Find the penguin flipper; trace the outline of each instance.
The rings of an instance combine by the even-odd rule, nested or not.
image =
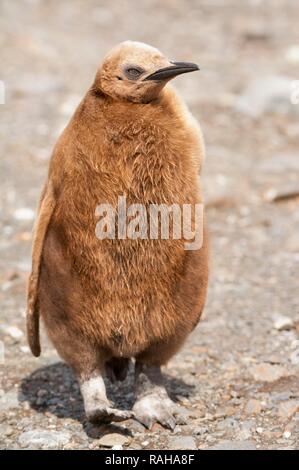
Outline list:
[[[40,355],[41,351],[39,336],[39,317],[38,294],[38,286],[41,260],[44,241],[47,230],[55,205],[55,200],[54,193],[51,181],[48,181],[43,191],[40,204],[34,231],[32,257],[32,268],[28,283],[27,298],[26,324],[27,330],[27,338],[32,354],[37,357]]]

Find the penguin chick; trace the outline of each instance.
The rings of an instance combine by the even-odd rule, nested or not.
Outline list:
[[[178,350],[198,322],[204,306],[208,281],[208,242],[205,228],[201,247],[194,250],[186,250],[184,237],[156,237],[152,239],[140,235],[134,238],[118,237],[98,238],[95,231],[98,220],[96,209],[101,203],[117,209],[118,196],[125,196],[127,205],[142,204],[148,212],[150,204],[173,206],[202,204],[199,175],[204,154],[204,146],[200,129],[188,110],[168,82],[178,75],[199,69],[195,64],[183,62],[171,62],[156,49],[145,44],[127,41],[114,48],[105,58],[97,73],[93,83],[55,146],[50,164],[48,177],[40,202],[33,243],[32,269],[28,289],[27,324],[28,341],[34,356],[40,355],[39,330],[39,319],[41,315],[49,336],[61,357],[74,368],[79,381],[87,417],[91,421],[121,421],[133,416],[150,428],[154,421],[172,429],[175,425],[178,408],[170,399],[163,384],[161,368]],[[130,358],[135,358],[135,403],[132,411],[115,409],[107,397],[103,378],[106,374],[123,380]]]

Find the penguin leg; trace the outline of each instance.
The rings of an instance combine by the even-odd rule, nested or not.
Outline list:
[[[150,429],[156,422],[167,428],[173,430],[178,422],[182,424],[184,420],[179,406],[174,403],[170,398],[163,384],[163,378],[160,366],[154,365],[150,365],[140,362],[137,359],[135,367],[135,394],[136,400],[133,409],[135,416],[135,418],[148,428]]]
[[[109,380],[113,383],[117,381],[124,381],[126,378],[128,371],[130,363],[130,359],[126,358],[118,358],[114,357],[107,362],[106,362],[105,366],[106,370],[106,374]]]
[[[105,384],[101,372],[98,370],[88,377],[81,377],[79,380],[81,393],[83,397],[85,411],[87,419],[91,422],[96,423],[118,422],[126,420],[133,417],[133,413],[130,411],[115,409],[107,397]]]
[[[107,353],[101,348],[93,344],[83,340],[79,335],[72,332],[71,328],[67,328],[63,321],[56,322],[47,331],[60,356],[73,368],[78,379],[83,400],[86,417],[90,422],[97,423],[117,422],[126,420],[133,417],[133,412],[114,408],[112,404],[107,397],[104,379],[105,373],[105,361],[107,358]]]
[[[107,397],[104,379],[105,373],[105,362],[107,358],[107,352],[100,347],[83,340],[69,328],[61,328],[61,323],[58,323],[56,328],[52,328],[50,335],[57,350],[60,354],[74,369],[78,379],[83,400],[86,417],[90,422],[99,423],[117,422],[126,420],[133,417],[133,412],[114,408],[112,404]]]
[[[63,328],[61,322],[54,325],[49,333],[51,339],[60,355],[67,363],[73,367],[79,382],[81,393],[83,398],[85,413],[88,420],[94,423],[103,423],[123,421],[133,417],[133,412],[114,408],[112,404],[107,397],[104,379],[105,373],[105,362],[107,358],[107,352],[93,344],[83,340],[69,328]]]

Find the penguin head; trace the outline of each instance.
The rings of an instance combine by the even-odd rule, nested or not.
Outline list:
[[[198,65],[187,62],[177,62],[169,61],[160,51],[155,48],[143,43],[130,41],[126,41],[114,47],[105,58],[96,76],[94,88],[100,90],[104,93],[115,99],[124,100],[140,103],[148,103],[156,99],[168,81],[180,74],[199,70]]]

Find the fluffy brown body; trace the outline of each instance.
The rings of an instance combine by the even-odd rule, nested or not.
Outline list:
[[[116,207],[118,196],[126,195],[127,203],[158,204],[191,204],[203,202],[198,178],[204,153],[200,130],[187,109],[170,86],[163,89],[155,100],[146,104],[113,99],[93,86],[87,93],[55,147],[50,165],[48,180],[42,195],[35,235],[32,272],[29,284],[28,307],[28,338],[33,353],[39,356],[38,322],[39,314],[43,318],[48,334],[60,355],[76,370],[80,377],[88,376],[113,358],[135,357],[141,363],[157,365],[164,364],[177,351],[199,320],[205,301],[208,278],[208,249],[206,229],[204,233],[204,244],[200,250],[190,251],[184,249],[184,240],[99,240],[95,233],[97,218],[94,211],[99,203],[109,203]]]

